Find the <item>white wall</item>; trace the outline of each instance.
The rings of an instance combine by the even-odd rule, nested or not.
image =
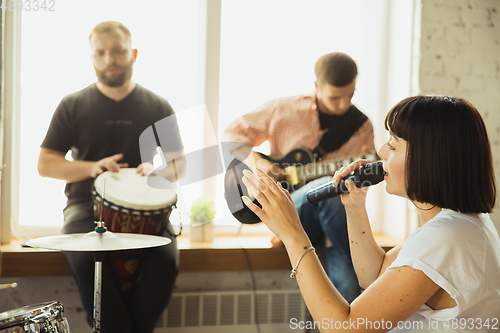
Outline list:
[[[422,0],[421,15],[420,68],[418,75],[420,93],[425,94],[433,93],[454,95],[469,100],[479,111],[485,120],[491,141],[497,180],[500,180],[500,52],[500,1],[494,0]],[[500,230],[500,209],[497,208],[491,216],[498,230]]]

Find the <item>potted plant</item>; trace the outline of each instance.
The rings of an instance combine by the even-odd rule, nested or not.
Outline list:
[[[212,241],[213,237],[213,225],[212,223],[216,213],[214,209],[214,202],[206,196],[202,196],[202,197],[196,200],[190,209],[191,229],[190,237],[192,241],[204,241],[202,242]]]

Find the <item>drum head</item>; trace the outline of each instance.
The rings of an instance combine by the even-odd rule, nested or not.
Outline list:
[[[32,318],[39,314],[51,312],[49,311],[54,309],[57,313],[57,307],[58,303],[54,301],[55,302],[49,302],[26,306],[4,312],[0,313],[0,329],[3,328],[9,327],[13,325],[23,323],[25,318]]]
[[[177,201],[177,195],[175,191],[171,189],[157,189],[152,187],[147,184],[147,177],[138,174],[134,168],[123,168],[117,173],[107,171],[98,176],[93,184],[98,195],[103,197],[104,182],[105,186],[104,200],[116,205],[135,210],[157,210],[174,205]],[[151,177],[160,177],[158,176],[148,176]]]

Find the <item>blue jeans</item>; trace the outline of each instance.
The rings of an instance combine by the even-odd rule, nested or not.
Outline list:
[[[291,193],[292,198],[294,202],[304,229],[309,237],[314,247],[318,250],[325,270],[330,279],[337,289],[350,304],[360,293],[359,283],[351,259],[346,216],[344,207],[339,196],[313,204],[309,203],[306,198],[306,193],[310,190],[331,181],[331,177],[323,177],[310,182],[303,187]],[[329,238],[333,246],[327,248],[325,236]]]

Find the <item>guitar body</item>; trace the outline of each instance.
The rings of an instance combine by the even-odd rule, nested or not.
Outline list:
[[[230,211],[235,218],[242,223],[247,224],[254,224],[262,221],[242,202],[242,196],[252,197],[249,194],[247,189],[242,180],[243,176],[243,170],[250,169],[247,165],[237,159],[233,159],[226,171],[224,181],[225,192],[224,195]],[[261,207],[260,203],[255,199],[253,199],[253,203]]]
[[[314,158],[312,153],[310,150],[303,148],[298,148],[293,150],[287,154],[277,158],[273,158],[267,155],[261,154],[261,156],[275,164],[286,171],[288,167],[289,168],[299,165],[309,165],[314,163]],[[292,185],[288,178],[280,181],[281,185],[291,193],[295,190],[305,185],[304,180],[298,180],[298,183]]]
[[[379,159],[375,152],[364,154],[351,156],[336,160],[315,163],[313,155],[310,150],[302,148],[297,148],[285,155],[277,158],[273,158],[262,154],[262,156],[285,170],[286,176],[286,180],[280,181],[283,187],[292,192],[305,185],[309,181],[327,175],[331,175],[343,165],[346,165],[357,159],[366,158],[370,158],[374,161]],[[247,165],[237,159],[233,159],[226,171],[224,183],[225,189],[225,197],[229,208],[233,216],[242,223],[251,224],[261,222],[259,218],[241,201],[241,196],[254,197],[249,195],[247,189],[242,180],[243,174],[243,170],[250,169]],[[257,200],[253,198],[252,202],[258,206],[261,207]]]
[[[247,165],[234,158],[227,168],[224,181],[225,191],[225,198],[232,215],[242,223],[251,224],[261,222],[259,218],[247,207],[246,207],[241,199],[242,196],[252,197],[248,192],[246,186],[242,183],[243,170],[250,169]],[[293,165],[302,164],[304,165],[312,163],[314,161],[312,153],[309,150],[298,148],[283,156],[278,158],[272,158],[266,155],[260,154],[265,158],[272,162],[277,164],[280,168],[284,169]],[[281,182],[283,187],[290,191],[294,187],[285,180]],[[257,200],[253,198],[253,203],[261,207]]]

